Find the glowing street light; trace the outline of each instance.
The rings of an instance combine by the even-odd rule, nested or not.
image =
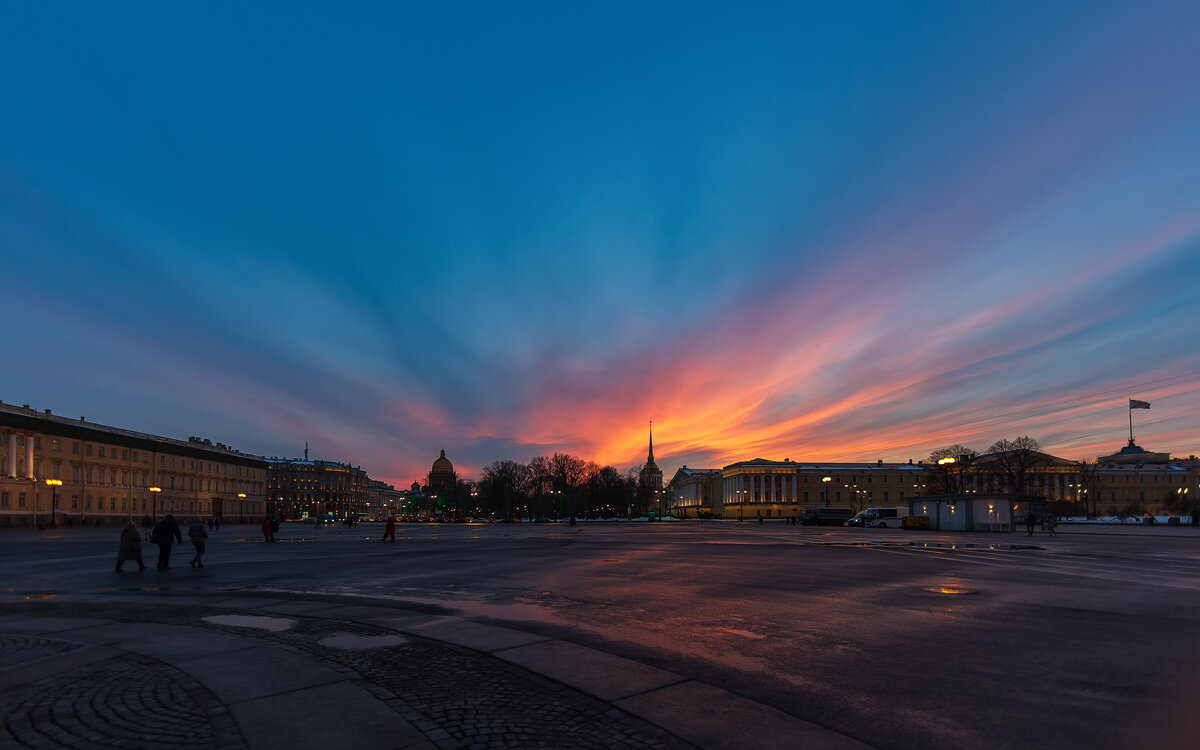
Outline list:
[[[151,494],[152,500],[151,514],[152,518],[157,518],[157,500],[158,494],[162,491],[160,487],[153,486],[148,488],[148,490]]]
[[[832,477],[826,476],[821,479],[824,488],[823,493],[825,497],[825,504],[828,509],[829,506],[829,494],[828,489],[829,485],[828,483],[832,481]]]
[[[58,479],[46,479],[45,483],[52,487],[52,515],[50,521],[50,528],[56,528],[57,504],[57,487],[63,484],[62,480]]]

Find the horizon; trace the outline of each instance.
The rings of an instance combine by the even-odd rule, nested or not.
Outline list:
[[[473,476],[488,462],[562,452],[625,470],[644,461],[650,420],[664,475],[683,465],[714,468],[754,457],[907,461],[956,442],[977,449],[1027,434],[1049,453],[1074,460],[1112,454],[1127,442],[1126,398],[1152,403],[1134,421],[1138,444],[1185,455],[1200,454],[1200,354],[1191,342],[1200,311],[1200,163],[1193,155],[1199,131],[1200,4],[1155,0],[1144,3],[858,4],[825,8],[784,3],[659,5],[520,2],[469,8],[433,4],[330,9],[314,3],[56,9],[16,2],[0,8],[9,43],[0,47],[8,116],[0,120],[0,290],[11,312],[1,397],[164,437],[199,435],[261,455],[311,454],[355,464],[397,488],[425,475],[439,448]]]

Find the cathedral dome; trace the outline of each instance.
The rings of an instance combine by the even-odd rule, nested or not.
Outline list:
[[[446,454],[444,449],[441,449],[439,458],[434,461],[432,465],[432,471],[437,472],[453,472],[454,468],[452,462],[446,458]]]

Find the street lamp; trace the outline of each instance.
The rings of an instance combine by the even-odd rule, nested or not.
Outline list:
[[[152,493],[152,501],[151,514],[152,518],[157,518],[157,500],[158,494],[162,491],[160,487],[153,486],[148,488],[149,492]]]
[[[825,505],[828,509],[829,505],[829,495],[828,490],[829,484],[827,484],[833,480],[830,476],[826,476],[822,478],[823,487],[824,487],[823,493],[825,497]]]
[[[58,479],[46,479],[45,483],[52,487],[52,515],[50,521],[50,528],[56,528],[57,503],[57,487],[63,484],[62,480]]]
[[[239,508],[238,517],[245,516],[244,509],[244,501],[246,497],[246,493],[238,493],[237,496],[239,499]]]

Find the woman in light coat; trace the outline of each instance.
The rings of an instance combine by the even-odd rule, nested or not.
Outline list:
[[[143,562],[141,546],[142,540],[135,523],[129,522],[125,526],[120,537],[120,544],[115,572],[122,572],[123,563],[128,560],[137,562],[140,570],[144,570],[145,566]]]

